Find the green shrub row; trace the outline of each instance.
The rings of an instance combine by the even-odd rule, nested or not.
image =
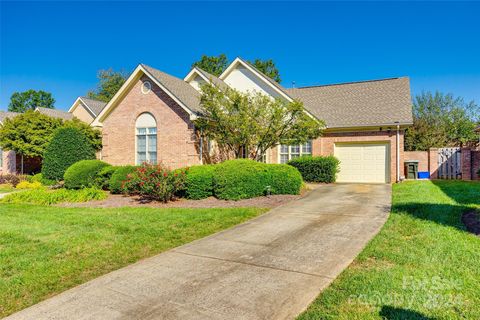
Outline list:
[[[110,165],[106,163],[99,160],[83,160],[77,162],[72,165],[65,171],[64,178],[64,184],[67,189],[77,189],[86,188],[90,187],[95,186],[96,178],[99,172],[106,167],[110,167]]]
[[[92,200],[101,200],[106,198],[106,193],[96,188],[87,188],[79,190],[58,189],[54,190],[49,190],[45,188],[39,188],[10,194],[1,199],[0,202],[5,203],[26,203],[44,205],[50,205],[65,202],[84,202]]]
[[[311,157],[313,156],[305,156],[293,159],[288,162],[288,165],[292,166],[298,169],[302,176],[305,181],[310,182],[332,183],[336,181],[336,176],[339,171],[339,167],[340,161],[336,157],[332,156],[327,156],[323,157],[319,156]]]
[[[188,169],[186,176],[186,196],[190,199],[200,199],[215,195],[218,199],[235,200],[250,198],[270,194],[299,194],[303,181],[299,171],[290,166],[277,164],[266,164],[244,159],[237,159],[228,161],[214,165],[195,166]]]

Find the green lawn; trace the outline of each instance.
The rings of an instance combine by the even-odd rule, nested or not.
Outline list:
[[[321,294],[298,319],[480,319],[480,238],[466,232],[460,219],[462,212],[471,208],[480,208],[480,183],[448,181],[420,181],[407,182],[393,186],[393,207],[389,219],[381,231],[349,267]]]
[[[142,259],[232,226],[265,212],[267,210],[252,208],[214,209],[164,209],[142,208],[91,209],[81,208],[63,208],[43,206],[0,204],[0,318],[40,301],[55,294],[99,276]]]
[[[6,193],[11,192],[17,189],[14,189],[16,188],[5,186],[0,186],[0,193]]]

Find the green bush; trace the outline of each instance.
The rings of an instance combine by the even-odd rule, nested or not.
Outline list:
[[[302,186],[303,181],[302,176],[299,171],[295,168],[291,166],[284,164],[268,164],[268,168],[270,176],[270,181],[269,185],[271,194],[299,194]]]
[[[31,179],[33,183],[34,182],[39,182],[43,185],[47,186],[51,186],[56,184],[56,182],[55,180],[47,179],[43,177],[42,173],[38,173],[38,174],[33,175]]]
[[[191,199],[197,200],[213,196],[213,176],[215,168],[215,165],[200,165],[188,168],[186,176],[186,198]]]
[[[109,190],[109,184],[111,177],[113,174],[118,168],[117,166],[113,166],[109,165],[110,166],[103,167],[96,175],[94,181],[94,185],[98,188],[104,190]]]
[[[104,168],[110,166],[110,165],[106,163],[99,160],[82,160],[75,163],[68,168],[65,172],[64,177],[65,187],[68,189],[79,189],[83,188],[95,186],[95,179],[99,171]]]
[[[336,176],[339,171],[339,160],[333,156],[319,157],[303,156],[305,157],[296,158],[289,161],[288,164],[298,169],[300,172],[304,180],[308,182],[313,182],[332,183],[336,181]]]
[[[46,205],[50,205],[65,202],[84,202],[92,200],[101,200],[106,198],[107,196],[104,191],[93,188],[87,188],[79,190],[58,189],[54,190],[49,190],[45,188],[39,188],[41,189],[36,189],[13,193],[6,196],[0,200],[3,203],[24,203]]]
[[[68,167],[81,160],[95,159],[95,152],[91,144],[79,128],[68,127],[57,129],[46,149],[44,156],[42,168],[42,173],[45,178],[59,181],[63,179],[64,174]]]
[[[213,179],[214,191],[215,196],[220,199],[233,200],[245,199],[260,196],[265,194],[270,181],[267,166],[263,163],[256,162],[252,160],[240,159],[226,161],[217,165],[214,171]]]
[[[119,167],[113,172],[109,181],[109,188],[110,192],[114,194],[118,194],[123,193],[123,183],[127,180],[127,176],[135,171],[137,167],[135,166],[128,165],[126,166],[121,166]]]

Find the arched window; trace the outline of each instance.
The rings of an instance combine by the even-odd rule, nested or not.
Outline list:
[[[136,123],[136,163],[141,164],[144,162],[154,163],[153,164],[157,163],[157,127],[155,118],[149,113],[143,113],[137,118]]]

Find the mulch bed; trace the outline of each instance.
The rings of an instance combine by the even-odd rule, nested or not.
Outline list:
[[[468,231],[478,236],[480,236],[480,213],[475,210],[464,212],[461,219]]]
[[[211,197],[205,199],[199,200],[178,199],[178,200],[165,203],[154,201],[144,200],[137,196],[114,195],[110,194],[106,200],[98,200],[81,203],[63,203],[56,206],[65,207],[93,207],[104,208],[127,207],[143,207],[166,208],[221,208],[244,207],[250,207],[273,208],[301,198],[304,195],[277,195],[260,197],[235,201],[229,200],[221,200]]]

